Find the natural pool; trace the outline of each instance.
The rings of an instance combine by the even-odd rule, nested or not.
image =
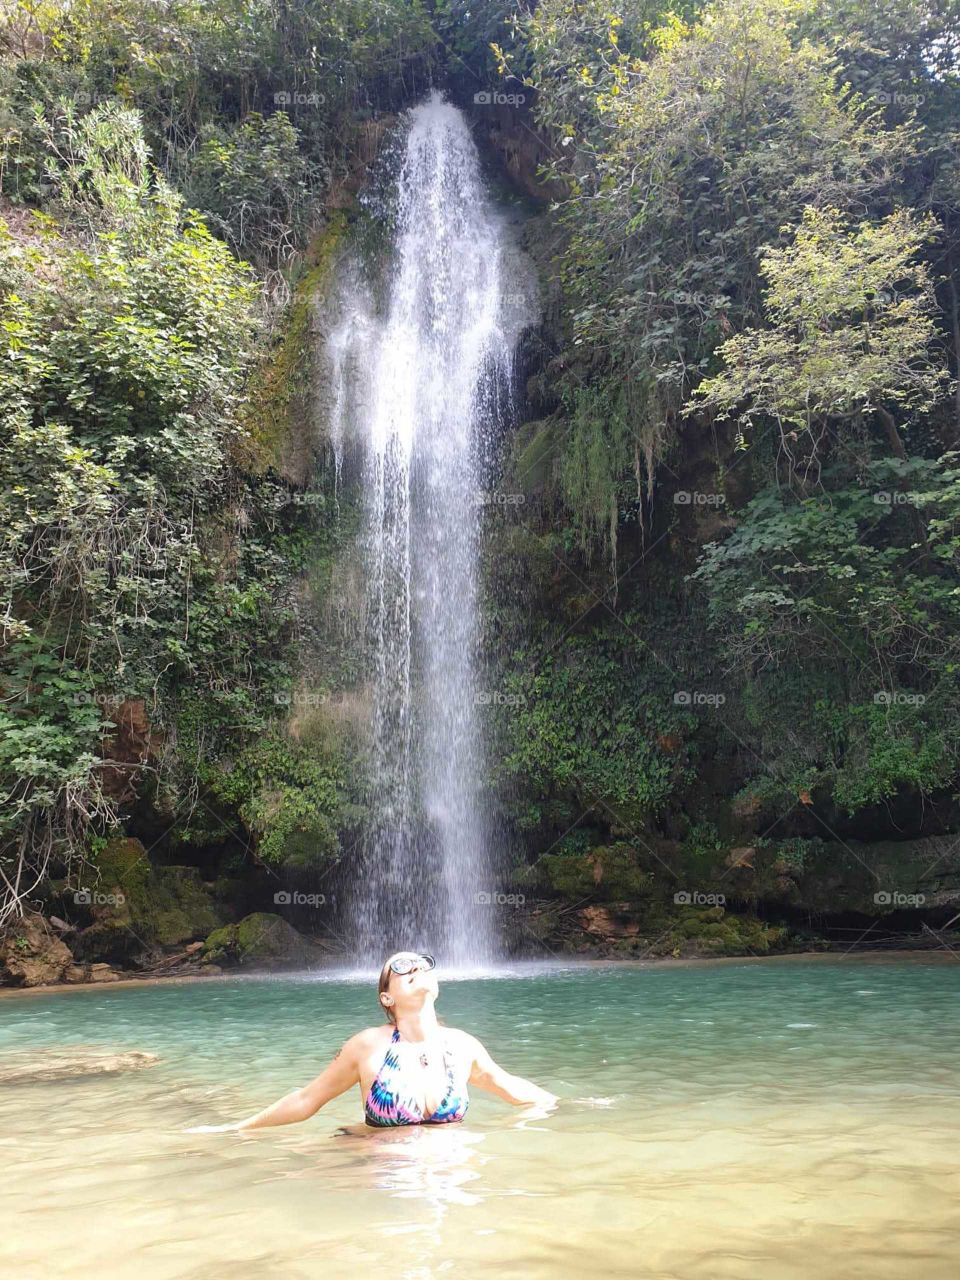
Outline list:
[[[563,1095],[563,1105],[547,1119],[528,1119],[476,1091],[464,1126],[361,1136],[335,1132],[360,1118],[358,1097],[344,1096],[304,1125],[241,1136],[185,1134],[186,1126],[242,1117],[317,1073],[349,1033],[377,1019],[373,981],[296,977],[19,996],[0,1001],[0,1064],[46,1046],[97,1045],[156,1052],[158,1066],[121,1076],[0,1087],[0,1131],[4,1148],[0,1264],[10,1277],[286,1279],[625,1276],[664,1280],[955,1279],[960,1239],[960,965],[952,956],[904,958],[795,959],[688,966],[544,969],[441,984],[440,1016],[477,1034],[502,1064]]]

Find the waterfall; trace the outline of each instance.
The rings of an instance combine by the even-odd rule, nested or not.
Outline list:
[[[368,788],[370,817],[356,878],[352,924],[356,946],[367,957],[405,946],[433,950],[448,964],[473,965],[495,955],[494,920],[489,903],[493,865],[479,788],[485,771],[478,713],[478,542],[489,441],[507,411],[513,353],[533,295],[507,292],[529,277],[483,187],[476,148],[463,114],[435,94],[409,113],[399,174],[390,269],[379,310],[372,302],[373,291],[348,272],[339,322],[327,340],[333,400],[332,436],[338,459],[346,431],[361,445],[372,701]]]

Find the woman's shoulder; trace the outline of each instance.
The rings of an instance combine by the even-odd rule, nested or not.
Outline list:
[[[473,1035],[461,1029],[445,1026],[443,1026],[443,1033],[450,1043],[460,1049],[473,1051],[479,1042]]]
[[[356,1033],[345,1042],[344,1048],[360,1054],[367,1052],[378,1046],[389,1042],[393,1033],[393,1027],[389,1023],[366,1028]]]
[[[374,1026],[368,1027],[356,1033],[353,1040],[375,1042],[384,1039],[388,1040],[392,1037],[394,1030],[393,1024],[388,1023],[384,1023]]]

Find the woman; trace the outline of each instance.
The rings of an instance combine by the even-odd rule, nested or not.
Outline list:
[[[475,1036],[438,1025],[434,1007],[439,992],[432,956],[400,951],[385,961],[378,984],[379,999],[388,1020],[387,1025],[366,1029],[347,1040],[328,1067],[310,1083],[242,1122],[205,1128],[201,1131],[247,1130],[300,1122],[316,1114],[323,1106],[357,1084],[360,1088],[366,1124],[373,1127],[453,1123],[463,1120],[468,1106],[467,1084],[484,1089],[512,1104],[550,1106],[558,1100],[554,1095],[498,1066]]]

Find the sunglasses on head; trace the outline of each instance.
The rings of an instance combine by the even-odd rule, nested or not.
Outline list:
[[[407,975],[416,969],[431,970],[436,967],[436,962],[433,956],[412,953],[397,957],[390,962],[390,970],[400,976]]]

